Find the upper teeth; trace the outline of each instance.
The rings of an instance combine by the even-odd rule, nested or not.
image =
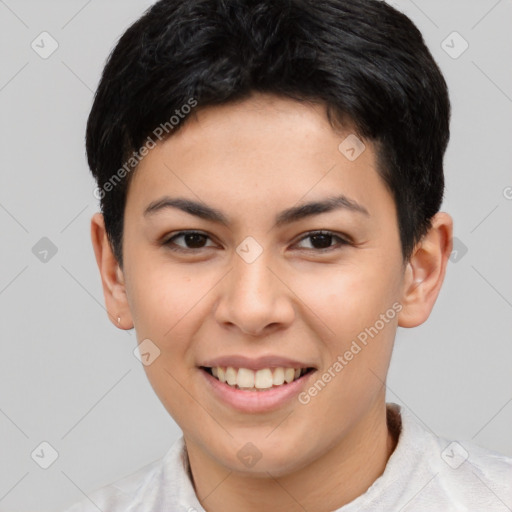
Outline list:
[[[266,368],[255,371],[246,368],[222,367],[212,367],[211,370],[213,375],[219,380],[233,387],[237,385],[239,388],[252,389],[268,389],[274,386],[282,385],[284,382],[289,383],[298,378],[307,371],[306,369],[296,368],[298,369],[281,367],[273,368]]]

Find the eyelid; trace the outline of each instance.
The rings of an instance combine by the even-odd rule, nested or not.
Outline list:
[[[321,249],[301,249],[299,250],[310,251],[316,253],[322,253],[338,249],[343,246],[348,245],[354,245],[350,237],[346,235],[332,231],[328,230],[312,230],[314,231],[309,231],[300,235],[297,243],[314,236],[323,235],[330,236],[334,239],[338,239],[338,243],[329,247]]]
[[[297,241],[292,244],[294,245],[314,236],[322,235],[326,235],[338,240],[338,243],[329,247],[320,249],[311,248],[299,248],[300,251],[312,252],[315,253],[320,254],[335,250],[347,245],[355,245],[351,238],[347,235],[328,230],[313,230],[302,233],[299,237]],[[212,236],[205,232],[198,230],[182,230],[164,238],[161,244],[168,247],[171,251],[193,254],[213,246],[209,246],[198,248],[186,248],[176,245],[172,248],[171,245],[173,239],[192,234],[196,234],[204,236],[208,239],[213,241]]]
[[[184,230],[172,233],[168,236],[164,237],[161,243],[163,246],[167,246],[170,250],[178,252],[192,253],[201,251],[208,248],[213,246],[208,246],[200,248],[194,249],[185,248],[180,246],[171,246],[173,240],[182,236],[191,235],[195,234],[203,236],[212,241],[212,236],[205,232],[198,230]]]

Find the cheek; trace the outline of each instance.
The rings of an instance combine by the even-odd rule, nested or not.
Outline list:
[[[148,338],[158,347],[159,355],[152,363],[143,368],[155,393],[171,416],[180,424],[185,424],[190,421],[189,414],[197,409],[197,403],[187,391],[194,365],[190,349],[192,336],[196,329],[195,318],[198,314],[205,314],[201,309],[201,299],[213,284],[208,285],[207,279],[194,278],[191,273],[163,261],[140,257],[135,264],[131,266],[130,301],[138,342]]]
[[[195,306],[208,289],[212,287],[207,280],[194,278],[191,271],[154,258],[145,259],[142,255],[130,269],[130,305],[136,329],[142,336],[147,331],[159,338],[164,340],[179,327],[179,323],[193,310]]]
[[[387,372],[397,326],[398,290],[399,272],[383,260],[367,261],[362,257],[360,262],[333,266],[313,275],[304,272],[297,280],[294,289],[298,296],[303,297],[308,310],[312,312],[311,320],[322,329],[322,338],[328,357],[323,361],[324,369],[332,368],[341,356],[343,369],[337,366],[338,371],[332,370],[338,376],[344,377],[335,379],[343,389],[352,391],[370,386],[369,379],[378,387],[380,382],[369,370],[382,377]]]
[[[304,273],[297,277],[294,286],[294,290],[300,297],[304,297],[304,303],[335,333],[330,333],[345,339],[347,335],[357,334],[357,331],[374,324],[376,320],[390,308],[398,295],[397,276],[389,266],[386,271],[377,264],[372,265],[363,263],[335,265],[313,274]]]
[[[325,385],[317,381],[313,381],[303,397],[315,411],[328,411],[336,420],[333,425],[343,426],[347,420],[347,412],[358,418],[383,390],[383,384],[389,366],[397,324],[397,318],[396,277],[390,267],[385,274],[378,266],[370,267],[362,265],[345,265],[322,275],[318,274],[313,278],[304,274],[300,280],[300,289],[296,293],[305,297],[306,308],[315,314],[308,314],[311,322],[315,323],[314,331],[322,330],[321,338],[327,355],[317,379],[327,381]]]

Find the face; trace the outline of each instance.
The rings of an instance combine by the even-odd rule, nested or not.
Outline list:
[[[322,107],[259,94],[241,103],[208,108],[191,115],[180,131],[155,148],[141,161],[130,185],[125,212],[123,277],[130,311],[139,343],[148,338],[161,354],[144,368],[157,396],[184,432],[185,439],[212,461],[237,472],[268,471],[277,476],[308,465],[351,436],[356,428],[384,404],[384,382],[389,364],[396,328],[404,277],[404,270],[394,201],[377,172],[375,152],[371,142],[355,160],[353,151],[340,152],[340,143],[352,133],[350,127],[334,132]],[[332,208],[299,208],[309,203],[330,203]],[[245,455],[258,457],[262,459],[252,468]],[[199,204],[187,211],[187,201]],[[291,375],[296,381],[279,384]],[[224,376],[232,385],[220,381]]]

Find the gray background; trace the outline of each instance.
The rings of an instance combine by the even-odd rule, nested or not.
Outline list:
[[[100,280],[89,237],[90,216],[99,209],[86,163],[83,139],[85,124],[104,61],[120,35],[152,2],[148,0],[65,0],[58,1],[0,0],[0,145],[0,230],[1,234],[0,303],[2,332],[0,367],[0,512],[61,510],[94,489],[128,474],[164,454],[180,432],[152,391],[139,361],[134,357],[135,333],[117,330],[106,317]],[[445,284],[429,321],[416,329],[399,329],[388,382],[388,400],[405,405],[434,433],[453,439],[468,440],[512,456],[512,339],[512,136],[511,129],[512,107],[512,4],[511,0],[405,1],[393,2],[416,22],[446,77],[453,105],[452,136],[445,162],[447,186],[443,209],[454,216],[457,253],[452,255]],[[58,453],[58,459],[45,471],[30,456],[43,440],[51,444]],[[45,60],[30,45],[44,30],[50,33],[60,47]],[[43,263],[37,244],[45,236],[58,248]],[[455,59],[464,42],[451,32],[457,31],[470,47]]]

